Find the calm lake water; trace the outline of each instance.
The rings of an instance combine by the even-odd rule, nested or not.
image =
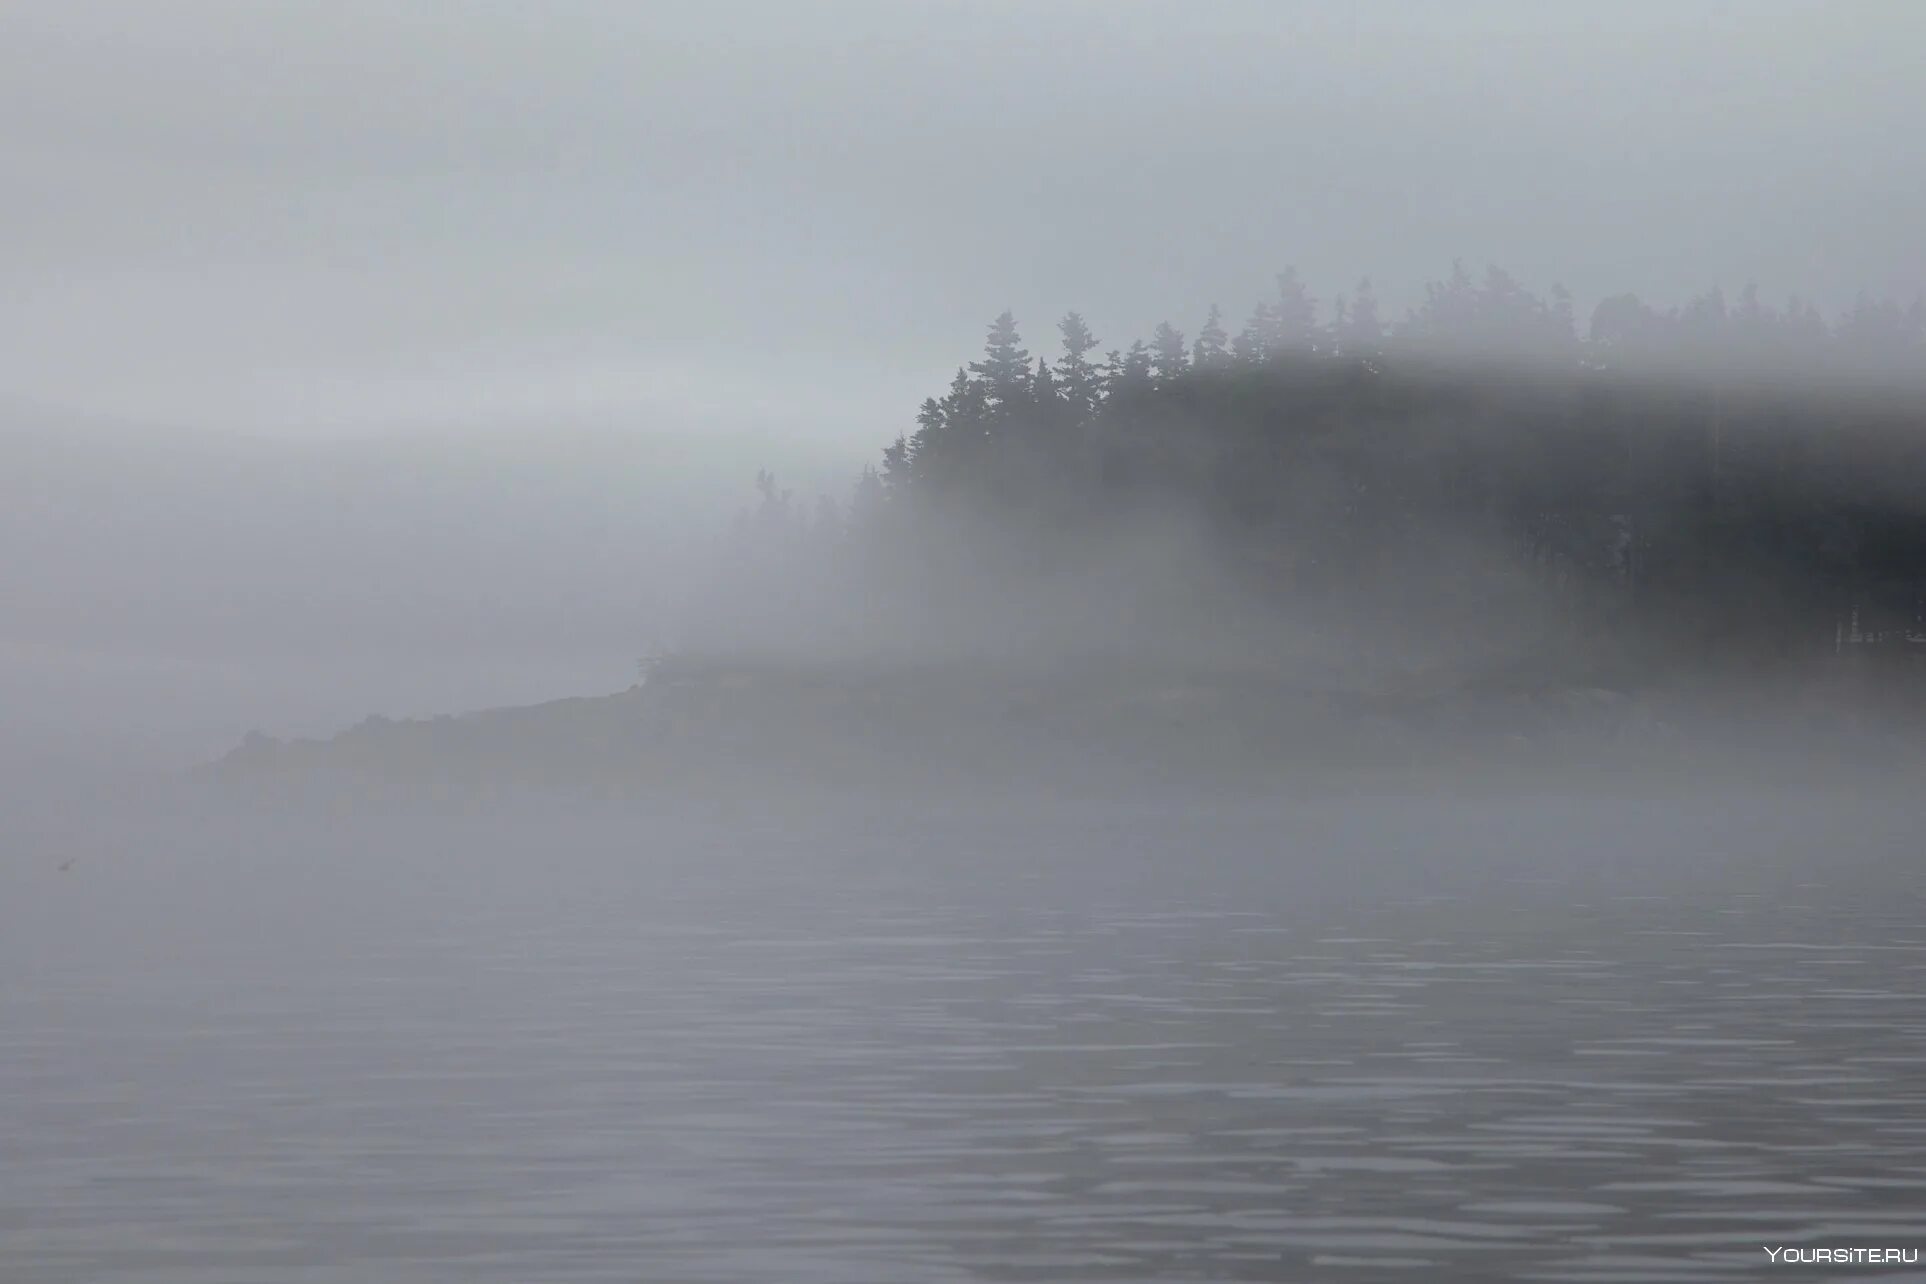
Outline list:
[[[1878,1276],[1877,1268],[1772,1267],[1762,1245],[1926,1248],[1926,896],[1910,809],[1733,797],[1691,803],[1490,798],[1329,800],[1290,808],[1069,807],[1000,818],[959,805],[936,812],[667,820],[638,812],[375,820],[352,814],[43,817],[0,864],[0,1280],[261,1284],[324,1281],[737,1281],[1487,1279],[1630,1281]]]

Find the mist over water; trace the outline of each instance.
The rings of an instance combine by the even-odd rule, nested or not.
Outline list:
[[[1490,2],[1352,13],[1273,5],[722,6],[676,14],[588,5],[273,9],[202,0],[145,9],[27,0],[0,9],[0,131],[17,163],[0,290],[0,1282],[626,1281],[1723,1280],[1827,1275],[1815,1252],[1891,1253],[1837,1276],[1926,1279],[1926,886],[1918,850],[1926,760],[1926,308],[1915,12],[1770,3],[1660,12]]]
[[[5,866],[0,1223],[9,1278],[167,1281],[341,1279],[855,1279],[1757,1279],[1759,1244],[1917,1243],[1920,1221],[1921,906],[1908,843],[1913,806],[1714,795],[1665,802],[1543,795],[1332,799],[1283,808],[1068,804],[995,816],[967,805],[704,817],[583,803],[449,816],[195,813],[59,828],[71,871],[16,857]]]
[[[841,483],[856,464],[835,450],[758,434],[642,433],[608,423],[551,422],[538,437],[499,427],[294,441],[199,431],[161,430],[15,407],[0,418],[0,486],[11,558],[0,603],[0,752],[14,760],[178,769],[218,757],[250,730],[326,737],[368,716],[415,717],[621,690],[720,533],[762,460],[809,484]]]

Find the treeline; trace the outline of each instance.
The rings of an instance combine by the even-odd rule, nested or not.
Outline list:
[[[1668,648],[1665,655],[1779,665],[1828,656],[1873,637],[1899,645],[1926,632],[1926,324],[1920,307],[1866,299],[1830,323],[1799,300],[1777,309],[1748,289],[1733,303],[1716,292],[1663,312],[1625,294],[1599,303],[1582,335],[1567,292],[1538,296],[1495,268],[1478,281],[1460,266],[1397,325],[1384,323],[1368,281],[1323,309],[1291,271],[1233,333],[1215,306],[1193,336],[1165,323],[1148,339],[1107,351],[1075,312],[1060,321],[1057,357],[1033,356],[1009,313],[990,324],[985,347],[864,474],[846,511],[826,504],[807,517],[768,477],[737,548],[781,551],[789,592],[809,592],[804,564],[853,567],[872,603],[908,593],[939,599],[963,540],[975,565],[1040,568],[1149,517],[1181,514],[1203,531],[1222,569],[1263,599],[1311,604],[1369,601],[1385,628],[1503,628],[1530,615],[1563,621],[1562,637]]]

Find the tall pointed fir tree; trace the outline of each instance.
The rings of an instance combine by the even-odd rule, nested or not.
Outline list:
[[[869,535],[876,531],[892,501],[889,486],[874,465],[865,465],[853,488],[849,509],[849,525],[854,535]],[[893,452],[900,456],[907,452],[906,439],[900,435],[884,452],[886,468]]]
[[[1377,305],[1369,278],[1363,278],[1358,284],[1355,296],[1349,300],[1340,294],[1333,302],[1333,317],[1325,333],[1330,349],[1347,358],[1370,356],[1378,352],[1382,342],[1382,327],[1378,319]]]
[[[1214,302],[1210,307],[1206,320],[1193,347],[1193,362],[1198,369],[1219,369],[1229,364],[1231,357],[1228,347],[1228,337],[1223,327],[1220,309]]]
[[[1045,358],[1038,356],[1032,378],[1027,416],[1029,430],[1021,443],[1022,464],[1031,474],[1028,484],[1036,493],[1047,493],[1049,487],[1060,479],[1062,469],[1076,440],[1076,409],[1065,396],[1061,385]]]
[[[1341,338],[1342,347],[1348,355],[1358,356],[1376,353],[1382,345],[1384,332],[1373,287],[1369,277],[1360,279],[1350,303]]]
[[[1106,395],[1133,391],[1149,384],[1152,376],[1152,355],[1142,340],[1137,340],[1125,351],[1112,350],[1107,356],[1104,377]]]
[[[1277,299],[1272,308],[1277,347],[1281,350],[1307,350],[1314,346],[1316,335],[1316,306],[1305,285],[1299,278],[1294,267],[1288,267],[1276,277]]]
[[[1059,389],[1052,371],[1046,359],[1038,355],[1031,381],[1030,396],[1032,403],[1039,407],[1047,407],[1059,402]]]
[[[946,417],[941,403],[936,398],[925,398],[915,419],[919,428],[907,439],[900,435],[884,452],[884,466],[881,478],[882,484],[893,491],[903,491],[913,485],[927,462],[939,455],[943,444],[939,440],[945,429]]]
[[[1234,356],[1240,362],[1251,365],[1261,364],[1275,355],[1278,349],[1278,333],[1276,319],[1272,308],[1268,303],[1259,301],[1233,343]]]
[[[1451,274],[1447,281],[1426,283],[1424,301],[1410,312],[1399,328],[1400,338],[1430,347],[1462,350],[1475,344],[1484,311],[1476,284],[1461,260],[1454,260]]]
[[[1058,324],[1064,349],[1056,368],[1056,382],[1075,422],[1084,426],[1094,421],[1102,394],[1102,372],[1089,358],[1098,342],[1079,313],[1071,312]]]
[[[1171,380],[1183,374],[1188,367],[1188,355],[1183,333],[1166,322],[1160,322],[1153,334],[1150,352],[1151,365],[1155,378],[1160,382]]]
[[[1550,302],[1546,313],[1548,342],[1558,353],[1568,353],[1575,345],[1577,341],[1574,300],[1569,290],[1561,283],[1554,283],[1550,290]]]
[[[1021,405],[1026,400],[1031,379],[1030,354],[1022,346],[1016,323],[1011,312],[1006,310],[993,321],[988,330],[983,359],[970,364],[969,369],[982,380],[986,402],[991,408],[1001,410]]]
[[[985,382],[972,378],[966,369],[959,368],[945,397],[925,400],[917,417],[918,428],[906,445],[903,476],[918,484],[949,486],[957,483],[979,455],[989,430]]]

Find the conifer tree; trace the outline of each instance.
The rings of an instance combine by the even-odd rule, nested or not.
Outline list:
[[[1288,267],[1276,277],[1277,299],[1271,310],[1276,350],[1310,349],[1314,344],[1316,333],[1316,306],[1305,285],[1299,278],[1294,267]]]
[[[848,512],[848,525],[853,535],[864,536],[875,532],[891,502],[893,485],[886,482],[874,465],[865,465],[852,491]],[[907,454],[907,440],[900,435],[884,452],[885,468],[889,467],[893,455],[902,460]],[[906,458],[901,466],[907,476]]]
[[[1095,418],[1102,394],[1102,373],[1088,357],[1098,344],[1080,314],[1071,311],[1058,325],[1063,344],[1063,354],[1056,366],[1056,382],[1075,422],[1086,425]]]
[[[1482,311],[1476,286],[1461,260],[1454,260],[1450,278],[1445,282],[1430,282],[1425,286],[1425,300],[1411,312],[1400,328],[1400,336],[1430,345],[1462,348],[1474,344],[1480,325]]]
[[[1550,304],[1547,310],[1548,342],[1556,348],[1561,350],[1569,347],[1576,342],[1575,308],[1573,299],[1568,289],[1561,283],[1553,283],[1550,292]]]
[[[1039,355],[1031,382],[1031,402],[1039,408],[1053,406],[1059,402],[1059,390],[1053,374],[1045,358]]]
[[[1277,324],[1273,310],[1268,303],[1258,302],[1233,344],[1234,355],[1239,362],[1251,365],[1261,364],[1275,355],[1279,348]]]
[[[1160,322],[1153,334],[1150,353],[1151,366],[1157,381],[1166,381],[1180,376],[1188,367],[1188,355],[1183,334],[1166,322]]]
[[[1141,340],[1136,340],[1124,352],[1113,350],[1107,354],[1104,381],[1106,394],[1111,395],[1141,387],[1150,383],[1152,374],[1152,359],[1150,351]]]
[[[900,435],[894,446],[885,452],[884,481],[893,488],[903,488],[913,483],[922,471],[919,465],[940,460],[947,445],[948,417],[944,403],[934,398],[925,398],[916,417],[917,430],[906,442]]]
[[[1229,364],[1231,356],[1227,346],[1228,337],[1223,327],[1220,309],[1214,302],[1210,307],[1206,320],[1193,347],[1193,362],[1198,369],[1219,369]]]
[[[1341,346],[1349,355],[1364,355],[1376,351],[1383,342],[1383,327],[1379,317],[1377,302],[1370,278],[1366,277],[1360,280],[1349,306],[1340,337]]]
[[[987,404],[995,409],[1018,405],[1025,401],[1031,377],[1028,351],[1022,347],[1016,323],[1011,312],[1006,310],[993,321],[989,328],[982,360],[970,364],[969,370],[982,380]]]

